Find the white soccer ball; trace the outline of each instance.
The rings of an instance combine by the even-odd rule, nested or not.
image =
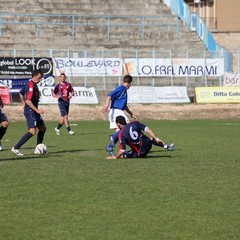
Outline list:
[[[45,144],[41,143],[42,144],[38,144],[35,149],[35,152],[33,153],[43,155],[47,153],[47,146]]]

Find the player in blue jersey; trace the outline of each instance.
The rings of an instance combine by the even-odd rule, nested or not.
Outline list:
[[[65,73],[61,73],[60,76],[60,80],[61,82],[55,86],[54,90],[52,92],[53,97],[57,98],[58,100],[59,109],[61,114],[61,116],[60,121],[58,125],[55,129],[56,134],[59,135],[60,135],[60,130],[64,123],[66,127],[69,135],[75,134],[73,133],[75,132],[71,130],[69,123],[68,116],[69,112],[70,100],[72,97],[74,93],[74,90],[71,84],[67,82],[66,81],[66,77]]]
[[[19,141],[11,150],[12,152],[18,156],[22,156],[25,154],[22,154],[19,150],[28,140],[36,134],[36,128],[38,128],[37,141],[37,145],[43,142],[45,131],[46,133],[46,127],[44,122],[40,114],[44,114],[44,110],[38,108],[39,98],[39,90],[37,85],[41,80],[43,76],[43,75],[42,71],[37,69],[33,71],[31,80],[27,83],[23,91],[22,89],[20,94],[24,94],[25,105],[24,106],[24,115],[26,119],[28,127],[28,132],[22,136],[22,137]]]
[[[129,120],[129,119],[125,113],[125,111],[134,119],[136,118],[135,117],[130,109],[128,108],[127,101],[128,100],[127,91],[130,87],[132,83],[132,76],[128,75],[125,75],[123,79],[122,84],[109,93],[106,99],[105,105],[103,107],[101,111],[105,113],[108,109],[110,107],[109,115],[110,129],[115,129],[117,133],[118,129],[119,130],[117,125],[116,124],[115,120],[117,116],[123,116],[128,124]],[[112,156],[113,154],[113,149],[116,143],[117,142],[113,143],[112,135],[111,137],[110,135],[110,142],[106,149]]]
[[[116,123],[120,130],[118,136],[120,143],[119,152],[115,155],[107,157],[107,159],[115,159],[123,157],[128,158],[140,158],[144,157],[148,154],[152,147],[152,145],[155,145],[171,151],[175,150],[174,149],[174,145],[173,143],[169,145],[165,144],[163,140],[159,139],[153,131],[145,125],[137,121],[134,121],[127,124],[127,123],[124,117],[120,116],[116,117]],[[150,134],[150,138],[143,134],[146,133]],[[128,146],[132,149],[129,151],[127,151],[127,146]]]
[[[1,141],[6,132],[9,125],[9,122],[6,115],[4,114],[2,110],[4,106],[1,96],[0,94],[0,121],[1,125],[0,130],[0,150],[1,152],[3,148],[2,147]]]

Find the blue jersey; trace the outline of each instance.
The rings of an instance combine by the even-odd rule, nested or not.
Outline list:
[[[146,136],[142,133],[146,131],[147,127],[147,126],[137,121],[133,121],[126,125],[120,132],[118,136],[120,143],[120,149],[126,151],[126,147],[127,145],[131,147],[131,149],[138,153],[140,151],[143,144],[143,140]]]
[[[127,103],[127,88],[123,85],[121,85],[108,94],[111,98],[111,104],[110,108],[116,109],[125,110]]]

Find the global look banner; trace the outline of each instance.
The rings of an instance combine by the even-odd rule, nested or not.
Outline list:
[[[130,74],[134,77],[168,77],[172,76],[181,77],[221,76],[224,74],[224,59],[203,59],[175,58],[172,59],[168,58],[148,58],[132,59],[110,58],[102,59],[104,58],[54,58],[54,64],[55,68],[54,73],[59,76],[61,72],[65,72],[67,76],[98,76],[102,77],[107,76],[121,76],[126,74]],[[127,71],[123,72],[123,67]]]
[[[16,76],[32,76],[32,71],[35,69],[41,69],[45,76],[46,75],[52,75],[53,73],[53,67],[52,58],[28,58],[24,57],[20,58],[18,57],[14,58],[8,57],[0,57],[0,75],[2,75],[9,76],[7,75]]]
[[[75,91],[74,95],[70,101],[73,104],[97,104],[99,103],[98,100],[94,87],[89,88],[83,87],[74,87],[74,91]],[[53,87],[49,87],[45,86],[47,87],[39,87],[40,95],[40,104],[57,104],[58,102],[58,100],[52,96],[52,93]]]
[[[240,87],[197,87],[196,89],[195,87],[196,98],[196,102],[199,103],[240,103]]]
[[[132,86],[128,91],[128,103],[186,103],[190,102],[190,101],[187,94],[187,88],[185,87],[175,87],[171,86],[167,87],[136,87]]]

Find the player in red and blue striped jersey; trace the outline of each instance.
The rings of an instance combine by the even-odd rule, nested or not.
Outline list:
[[[60,135],[60,130],[64,123],[66,127],[68,132],[71,136],[75,132],[71,130],[68,118],[70,102],[70,100],[72,97],[74,93],[74,90],[72,86],[69,82],[66,82],[66,77],[65,73],[61,73],[60,76],[60,83],[56,85],[53,91],[52,92],[53,97],[57,98],[58,100],[59,109],[61,114],[61,116],[60,121],[58,125],[55,129],[56,134],[59,135]]]
[[[44,121],[41,116],[41,114],[44,114],[44,110],[38,108],[39,98],[40,97],[39,90],[37,85],[41,80],[43,76],[43,75],[42,71],[37,69],[33,71],[32,75],[32,79],[27,83],[24,89],[25,90],[21,90],[21,94],[24,94],[25,105],[24,106],[24,115],[26,119],[28,127],[28,132],[22,136],[22,137],[19,141],[11,150],[13,153],[19,156],[23,156],[25,154],[22,154],[19,150],[30,138],[36,134],[36,128],[38,128],[37,141],[37,145],[43,142],[45,131],[46,133],[46,127]]]
[[[161,141],[155,134],[152,130],[145,125],[137,121],[133,121],[127,124],[126,119],[122,116],[117,116],[116,119],[116,123],[120,130],[118,134],[118,138],[120,142],[119,151],[116,155],[110,156],[106,158],[109,159],[116,159],[121,157],[130,158],[139,158],[144,157],[148,154],[152,147],[152,145],[155,145],[171,151],[175,150],[174,149],[174,145],[173,143],[169,145],[164,143],[162,139]],[[143,134],[145,133],[145,132],[149,134],[150,138]],[[128,146],[132,149],[129,151],[127,151],[127,146]]]
[[[7,116],[3,113],[2,109],[4,106],[1,96],[0,94],[0,125],[1,123],[0,132],[0,151],[2,151],[1,139],[2,139],[6,132],[9,125],[9,122]]]

